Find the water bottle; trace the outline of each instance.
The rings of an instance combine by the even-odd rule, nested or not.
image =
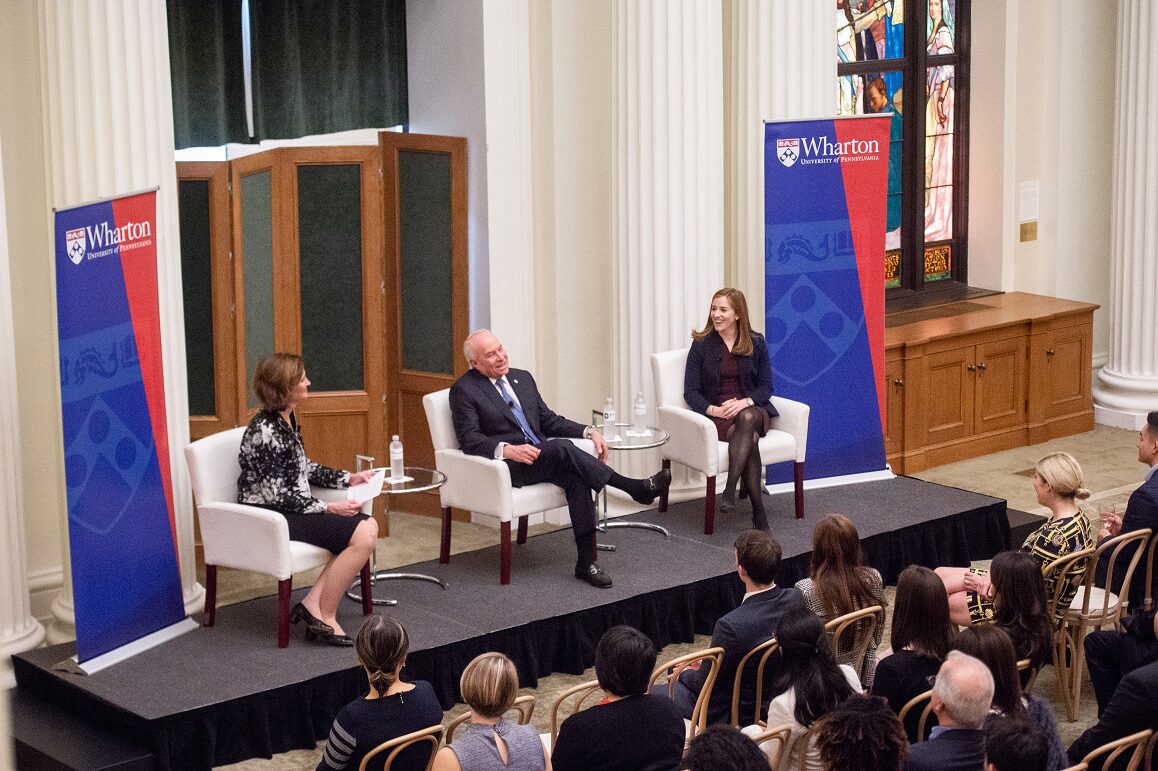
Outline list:
[[[647,432],[647,404],[642,391],[638,392],[634,402],[632,427],[634,432],[638,435],[645,435]]]
[[[401,479],[405,476],[404,467],[403,445],[398,435],[393,435],[389,448],[390,464],[390,479],[395,480]]]
[[[603,413],[603,418],[604,422],[603,429],[605,434],[611,435],[615,433],[616,413],[612,398],[608,396]]]

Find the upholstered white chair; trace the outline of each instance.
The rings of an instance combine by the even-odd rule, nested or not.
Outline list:
[[[293,574],[325,565],[333,555],[328,550],[309,544],[290,540],[286,518],[277,512],[259,507],[237,503],[237,483],[240,473],[238,455],[245,428],[239,427],[205,437],[192,443],[184,449],[195,499],[206,566],[206,593],[204,626],[213,626],[215,622],[216,576],[218,566],[254,571],[274,576],[278,582],[278,647],[288,647],[290,602]],[[372,612],[369,562],[362,569],[361,581],[363,614]],[[312,488],[313,494],[320,499],[330,501],[343,499],[346,494],[344,490]],[[368,501],[362,512],[369,513],[373,501]]]
[[[442,509],[442,525],[440,563],[449,563],[452,525],[451,508],[458,508],[497,518],[500,523],[500,584],[509,584],[511,565],[511,521],[518,518],[517,543],[524,544],[527,539],[527,516],[568,505],[562,488],[548,482],[516,488],[512,486],[509,469],[504,461],[469,455],[461,451],[453,425],[449,403],[449,388],[424,395],[423,402],[434,447],[436,468],[448,477],[446,483],[439,489]],[[571,439],[589,454],[595,455],[593,443],[589,440]]]
[[[704,533],[714,533],[716,477],[728,472],[729,458],[727,443],[719,441],[715,426],[711,419],[690,409],[683,397],[685,367],[689,348],[652,354],[651,361],[656,397],[658,426],[670,434],[670,439],[660,449],[664,467],[669,468],[672,460],[706,475]],[[803,481],[810,407],[806,404],[773,395],[771,401],[780,416],[772,420],[772,428],[758,443],[761,466],[788,461],[794,461],[795,516],[799,519],[804,515]],[[667,495],[660,499],[659,511],[666,511]]]

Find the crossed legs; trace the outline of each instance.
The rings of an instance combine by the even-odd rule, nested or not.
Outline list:
[[[750,406],[741,411],[736,417],[729,435],[729,470],[722,503],[725,510],[736,506],[736,483],[739,478],[752,505],[753,526],[767,531],[768,525],[762,499],[763,487],[762,471],[758,447],[759,435],[764,419],[761,408]]]

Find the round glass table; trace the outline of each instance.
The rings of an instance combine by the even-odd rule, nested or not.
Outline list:
[[[658,448],[667,442],[671,436],[665,431],[656,427],[648,426],[645,432],[635,432],[630,423],[615,423],[615,431],[610,438],[604,432],[604,438],[610,451],[618,452],[637,451]],[[602,503],[598,531],[603,532],[612,528],[635,528],[646,529],[661,533],[666,537],[670,537],[670,532],[665,528],[655,523],[635,521],[608,521],[607,487],[601,491]],[[611,544],[597,544],[597,549],[605,551],[615,551],[615,546]]]

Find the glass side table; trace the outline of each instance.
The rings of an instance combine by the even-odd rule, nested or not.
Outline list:
[[[609,451],[616,452],[637,451],[658,448],[667,442],[670,437],[666,431],[648,425],[646,435],[632,435],[628,433],[632,428],[631,423],[617,423],[615,425],[615,438],[610,440],[604,435]],[[602,502],[598,532],[604,532],[612,528],[637,528],[650,530],[663,534],[665,538],[670,537],[670,532],[664,527],[654,523],[633,521],[608,521],[608,509],[607,492],[606,487],[601,492]],[[612,544],[597,544],[597,549],[604,551],[615,551],[616,547]],[[598,420],[602,418],[602,412],[593,409],[592,414],[598,427]]]

